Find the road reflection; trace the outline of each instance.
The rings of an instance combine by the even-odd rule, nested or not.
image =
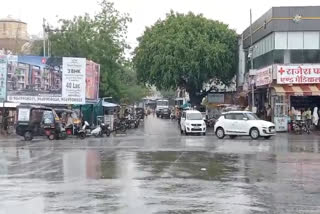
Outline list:
[[[302,145],[299,141],[290,143],[284,142],[278,147],[271,141],[231,141],[227,140],[220,142],[214,146],[209,147],[208,151],[203,151],[203,146],[209,142],[197,137],[183,140],[184,146],[191,150],[167,151],[152,151],[117,149],[112,148],[106,149],[101,148],[63,149],[54,146],[41,148],[31,145],[0,147],[0,213],[142,213],[195,213],[199,212],[236,213],[283,213],[288,213],[293,213],[297,210],[301,213],[305,213],[304,206],[310,210],[316,210],[320,208],[317,202],[320,190],[318,178],[320,177],[319,143],[315,141],[307,142]],[[193,151],[194,147],[201,150]]]

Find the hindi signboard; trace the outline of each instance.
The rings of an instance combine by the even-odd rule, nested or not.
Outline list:
[[[320,64],[307,64],[303,65],[283,65],[285,66],[279,65],[277,67],[277,83],[280,84],[311,84],[320,83]]]
[[[255,80],[256,87],[257,86],[262,86],[271,84],[273,79],[272,80],[272,76],[273,66],[270,66],[263,68],[256,71]]]

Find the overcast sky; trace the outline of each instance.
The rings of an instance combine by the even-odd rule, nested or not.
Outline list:
[[[128,37],[128,41],[131,46],[137,45],[136,38],[142,34],[146,26],[150,26],[159,18],[163,19],[168,12],[172,9],[176,11],[185,13],[189,11],[196,13],[202,13],[205,17],[222,21],[240,33],[249,25],[249,10],[252,8],[254,20],[258,18],[273,6],[301,6],[320,5],[320,0],[231,0],[155,0],[113,0],[118,11],[129,13],[133,20],[129,27]],[[42,18],[44,17],[55,25],[57,18],[71,18],[75,15],[80,15],[86,13],[93,14],[97,11],[98,7],[95,0],[13,0],[3,1],[0,8],[0,19],[10,15],[15,18],[18,18],[28,23],[28,28],[29,34],[38,34],[41,32]]]

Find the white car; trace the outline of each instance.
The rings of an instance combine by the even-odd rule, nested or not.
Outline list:
[[[205,135],[206,133],[206,124],[201,113],[202,112],[200,112],[196,110],[187,110],[183,112],[182,113],[180,124],[181,134],[185,133],[187,135],[191,133],[199,133]]]
[[[273,123],[259,119],[254,113],[246,111],[229,111],[231,112],[223,113],[220,117],[216,122],[214,129],[214,132],[219,139],[223,139],[227,134],[232,138],[239,136],[249,136],[253,139],[258,139],[260,136],[268,139],[275,134],[275,126]]]

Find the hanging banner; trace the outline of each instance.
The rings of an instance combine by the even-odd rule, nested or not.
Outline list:
[[[263,68],[256,71],[255,80],[256,86],[261,86],[268,85],[272,83],[272,72],[273,68],[272,66],[268,66],[268,67]]]
[[[277,83],[280,84],[309,84],[320,83],[320,64],[308,64],[303,65],[290,65],[286,66],[278,65],[277,68]]]
[[[17,63],[8,63],[7,94],[7,100],[11,102],[20,103],[47,104],[85,104],[86,82],[86,58],[71,58],[51,57],[49,58],[37,56],[18,56]]]
[[[7,75],[7,57],[4,55],[0,55],[0,103],[4,103],[2,102],[6,101],[6,93]]]

